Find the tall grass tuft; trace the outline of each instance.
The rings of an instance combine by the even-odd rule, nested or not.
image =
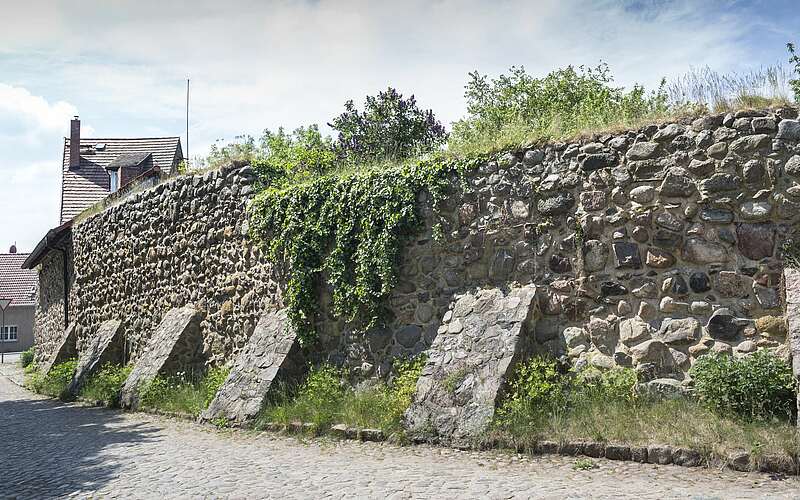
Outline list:
[[[220,387],[228,375],[230,370],[224,367],[210,368],[201,378],[184,373],[179,373],[173,376],[158,376],[144,385],[139,389],[140,407],[146,410],[153,410],[190,415],[196,417],[210,404]]]
[[[353,427],[382,429],[387,435],[401,432],[403,414],[410,404],[425,359],[421,356],[407,360],[397,360],[394,365],[395,377],[388,383],[380,382],[368,387],[354,388],[347,385],[344,371],[328,365],[312,368],[303,383],[294,389],[283,387],[263,409],[256,422],[256,427],[259,428],[270,422],[288,424],[294,422],[313,423],[317,432],[324,432],[332,425],[342,423]]]
[[[669,107],[674,110],[700,106],[714,112],[724,112],[744,108],[761,108],[790,104],[792,93],[790,82],[793,70],[782,64],[776,64],[745,72],[720,73],[708,67],[691,68],[687,73],[668,82],[666,86]]]

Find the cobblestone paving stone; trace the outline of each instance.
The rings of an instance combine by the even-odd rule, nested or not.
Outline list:
[[[0,375],[0,498],[349,498],[697,498],[797,498],[800,494],[800,482],[795,477],[776,481],[765,475],[596,460],[600,468],[587,471],[572,470],[574,459],[563,457],[528,457],[498,452],[468,452],[424,446],[400,447],[384,444],[299,439],[263,433],[222,431],[149,415],[67,405],[35,396]]]

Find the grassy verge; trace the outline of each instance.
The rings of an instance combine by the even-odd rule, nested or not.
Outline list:
[[[99,401],[106,406],[114,407],[118,406],[120,391],[132,369],[131,365],[125,366],[121,366],[109,363],[103,366],[98,372],[88,379],[81,391],[80,398],[95,402]]]
[[[554,360],[534,359],[518,367],[507,398],[500,406],[492,429],[487,438],[487,442],[499,442],[513,447],[526,448],[541,440],[564,442],[583,440],[640,446],[652,444],[663,444],[694,449],[710,461],[726,460],[732,453],[745,451],[756,461],[767,455],[796,456],[800,451],[800,435],[790,416],[779,410],[768,414],[751,412],[752,392],[737,392],[737,382],[728,371],[727,380],[718,380],[712,394],[716,399],[708,397],[709,389],[698,384],[693,395],[669,398],[656,398],[638,392],[635,373],[629,369],[616,369],[604,372],[593,371],[580,373],[563,372]],[[775,368],[780,361],[761,355],[727,364],[737,364],[744,381],[763,387],[782,387],[782,378],[762,369],[768,361]],[[715,371],[722,361],[712,359],[692,375],[699,379]],[[733,411],[732,400],[747,403],[747,410]],[[773,408],[781,408],[781,397],[772,396]]]
[[[255,427],[259,429],[272,422],[287,424],[294,422],[313,423],[317,433],[325,433],[332,425],[341,424],[361,428],[381,429],[386,435],[402,435],[402,415],[409,405],[425,358],[420,357],[410,360],[395,362],[396,376],[388,383],[380,382],[372,386],[360,388],[350,388],[344,381],[344,372],[331,366],[324,366],[312,369],[305,381],[295,390],[285,389],[266,406],[257,419]]]
[[[227,377],[229,372],[227,368],[218,367],[210,369],[203,377],[194,377],[184,374],[168,377],[160,376],[145,384],[140,390],[140,407],[145,410],[156,410],[165,412],[185,414],[196,417],[210,404],[219,388]]]
[[[745,421],[735,418],[721,416],[690,399],[647,400],[633,405],[624,403],[590,399],[568,410],[548,413],[529,420],[497,425],[490,435],[491,439],[515,447],[527,448],[539,440],[562,442],[587,440],[591,441],[643,446],[654,444],[664,444],[696,450],[709,459],[723,459],[738,451],[748,452],[755,459],[765,455],[782,455],[793,456],[800,453],[800,439],[796,427],[788,422]]]
[[[35,364],[30,364],[25,368],[26,380],[26,386],[34,392],[52,397],[61,398],[66,396],[66,390],[72,380],[73,375],[77,365],[77,360],[73,359],[53,366],[47,375],[40,372]]]

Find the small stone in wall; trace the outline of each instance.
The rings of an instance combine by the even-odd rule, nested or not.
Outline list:
[[[700,159],[693,159],[687,168],[692,174],[698,177],[705,177],[714,172],[715,168],[715,163],[714,159],[698,160]]]
[[[515,200],[511,205],[511,212],[514,217],[518,219],[527,219],[529,215],[529,208],[527,203],[521,200]]]
[[[744,354],[754,352],[757,348],[755,343],[750,340],[745,340],[737,345],[735,349],[736,352]]]
[[[709,178],[701,181],[699,186],[702,191],[708,193],[714,193],[732,191],[738,190],[740,187],[740,180],[738,177],[728,173],[716,173]]]
[[[640,243],[645,243],[649,238],[649,233],[645,227],[641,226],[637,226],[632,229],[631,235],[634,240]]]
[[[639,306],[637,316],[645,320],[649,320],[655,318],[657,314],[657,310],[654,305],[646,301],[642,301]]]
[[[715,311],[709,319],[707,326],[708,331],[712,338],[724,340],[732,340],[738,337],[741,332],[742,327],[729,309],[725,308],[720,308]]]
[[[549,260],[549,266],[550,270],[556,273],[566,273],[571,271],[572,267],[571,262],[569,257],[557,254],[553,254]]]
[[[734,215],[732,211],[726,209],[708,208],[704,208],[700,213],[700,218],[702,221],[720,224],[726,224],[731,223],[734,219]]]
[[[742,223],[737,225],[736,232],[739,251],[746,257],[755,260],[759,260],[763,258],[772,256],[773,252],[775,235],[775,226],[770,223],[755,224],[753,223]]]
[[[569,192],[560,192],[550,196],[539,200],[537,204],[538,211],[543,215],[561,215],[566,213],[575,205],[575,199],[573,194]]]
[[[679,124],[672,123],[667,125],[663,128],[662,128],[652,136],[653,141],[662,142],[670,141],[685,131],[685,127]]]
[[[715,288],[718,293],[723,297],[729,298],[742,297],[747,295],[745,277],[733,271],[721,271],[717,277]]]
[[[708,302],[702,301],[694,301],[690,303],[690,311],[693,315],[704,316],[709,314],[712,310],[711,306]]]
[[[637,269],[641,268],[641,259],[638,246],[636,243],[624,242],[613,242],[613,249],[615,261],[615,264],[618,269]]]
[[[682,239],[682,235],[674,232],[663,229],[657,229],[653,235],[652,241],[655,246],[667,250],[673,250],[680,246]]]
[[[742,154],[758,150],[769,145],[771,140],[769,136],[765,134],[757,134],[742,137],[732,142],[729,148],[732,153],[737,154]]]
[[[768,218],[772,210],[772,205],[767,201],[749,201],[741,205],[740,212],[743,219],[748,220],[762,220]]]
[[[655,142],[638,142],[630,148],[626,154],[626,157],[630,160],[644,160],[649,159],[655,156],[658,150],[659,145]]]
[[[620,342],[628,346],[632,346],[651,339],[652,335],[650,325],[640,318],[632,318],[620,322],[619,326],[620,338]]]
[[[700,324],[695,318],[685,318],[681,319],[665,318],[660,329],[658,334],[660,339],[665,343],[670,344],[680,344],[691,343],[700,338],[702,329]]]
[[[682,249],[682,255],[684,259],[690,262],[702,264],[719,263],[724,263],[727,259],[727,253],[724,247],[716,243],[705,241],[704,239],[696,237],[691,237],[686,240]]]
[[[606,320],[594,317],[590,320],[586,327],[593,345],[602,353],[608,355],[612,355],[618,341],[619,337],[616,330],[616,325]]]
[[[588,272],[594,272],[604,269],[608,260],[609,250],[606,244],[598,240],[587,240],[583,247],[584,257],[584,269]]]
[[[665,278],[662,284],[662,292],[675,297],[683,297],[689,294],[689,288],[683,276],[679,274],[675,274]]]
[[[660,195],[664,197],[686,197],[691,195],[695,190],[695,184],[693,183],[686,170],[680,167],[673,167],[668,170],[660,188]]]
[[[708,147],[706,151],[709,157],[719,160],[723,159],[727,156],[728,148],[727,144],[724,142],[717,142]]]
[[[628,293],[628,289],[623,285],[617,282],[609,281],[601,282],[600,289],[602,297],[617,296],[625,295]]]
[[[635,188],[630,191],[629,196],[631,200],[641,204],[645,204],[650,202],[654,200],[655,194],[655,189],[651,186],[640,186]]]
[[[778,124],[778,131],[775,138],[791,141],[795,141],[800,140],[800,123],[796,120],[785,119],[780,121]]]
[[[743,165],[742,170],[742,174],[744,182],[750,185],[757,185],[762,183],[765,173],[764,165],[759,160],[750,160]]]
[[[672,231],[678,232],[682,230],[684,226],[684,222],[680,218],[673,214],[669,212],[659,212],[655,218],[655,223],[659,226]]]
[[[667,268],[673,266],[675,263],[675,258],[671,253],[652,247],[647,250],[646,259],[646,265],[655,268]]]
[[[580,194],[580,199],[583,209],[587,211],[596,211],[604,209],[607,203],[606,198],[606,193],[603,191],[588,191]]]
[[[617,311],[618,315],[622,317],[627,316],[631,314],[633,310],[631,305],[628,301],[624,300],[620,300],[617,305]]]
[[[581,163],[581,168],[586,172],[591,172],[599,169],[613,167],[618,163],[616,155],[612,153],[594,153],[586,155],[586,156]]]
[[[562,335],[564,339],[565,345],[569,348],[573,348],[588,342],[588,338],[584,329],[577,327],[569,327],[563,330]]]

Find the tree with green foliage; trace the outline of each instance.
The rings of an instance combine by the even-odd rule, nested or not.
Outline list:
[[[352,160],[391,159],[405,159],[435,150],[443,144],[447,137],[444,126],[436,118],[432,110],[420,109],[413,95],[406,99],[395,89],[390,87],[374,96],[367,96],[363,110],[358,109],[352,100],[345,102],[345,111],[327,124],[339,133],[334,147],[341,156]]]
[[[800,102],[800,56],[797,55],[795,45],[791,42],[786,44],[790,55],[789,62],[793,67],[793,71],[799,77],[788,81],[794,94],[794,98],[795,102]]]

